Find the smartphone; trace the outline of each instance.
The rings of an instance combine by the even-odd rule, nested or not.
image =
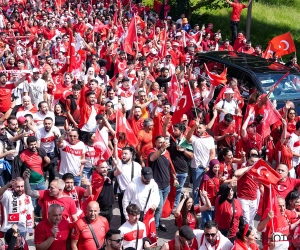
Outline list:
[[[118,95],[118,99],[121,99],[121,95]]]

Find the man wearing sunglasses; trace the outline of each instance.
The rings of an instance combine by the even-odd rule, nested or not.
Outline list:
[[[105,240],[105,245],[100,249],[103,250],[119,250],[123,249],[123,239],[121,236],[121,231],[119,230],[111,229],[106,233]]]
[[[191,239],[186,241],[182,240],[182,235],[187,236],[184,234],[180,233],[180,230],[176,232],[175,237],[175,249],[179,249],[183,250],[187,249],[196,250],[212,249],[219,250],[231,250],[233,245],[228,238],[227,238],[220,233],[218,229],[218,225],[215,221],[211,220],[212,221],[207,221],[204,225],[204,230],[197,229],[193,230],[194,237],[195,235],[194,242],[196,239],[197,243],[197,247],[192,248],[195,244],[191,242],[192,236],[189,232],[188,234],[188,238]],[[163,248],[163,250],[164,250],[168,249],[168,248]],[[173,249],[174,248],[170,248],[169,249]],[[190,243],[191,245],[188,244]]]

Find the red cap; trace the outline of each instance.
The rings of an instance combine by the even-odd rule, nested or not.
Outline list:
[[[27,120],[26,119],[24,116],[20,116],[17,120],[19,121],[17,122],[21,124],[21,125],[25,124]]]

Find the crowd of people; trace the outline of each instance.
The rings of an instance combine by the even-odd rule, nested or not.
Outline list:
[[[230,78],[216,87],[208,81],[203,64],[199,73],[194,67],[196,52],[219,51],[234,51],[262,57],[262,49],[259,44],[253,48],[238,29],[241,11],[251,3],[245,5],[236,0],[226,2],[234,8],[231,18],[232,40],[222,39],[220,30],[213,32],[213,23],[200,27],[197,23],[192,27],[183,13],[175,23],[167,13],[167,2],[158,3],[162,13],[156,13],[142,4],[126,0],[118,1],[55,1],[35,0],[14,2],[3,0],[0,4],[0,163],[1,229],[5,242],[0,242],[0,249],[29,249],[25,237],[34,235],[34,244],[37,250],[56,249],[99,249],[108,250],[157,248],[158,240],[168,229],[161,220],[170,215],[178,229],[173,239],[158,247],[164,250],[209,249],[259,249],[257,232],[261,232],[261,244],[265,249],[276,250],[297,249],[300,245],[299,173],[300,153],[300,121],[293,102],[289,101],[278,112],[281,117],[266,130],[264,116],[271,103],[269,98],[276,86],[266,94],[253,90],[246,101],[240,93],[240,79]],[[261,208],[268,199],[268,187],[250,175],[249,169],[262,159],[277,171],[278,181],[272,187],[274,206]],[[179,102],[185,89],[190,90],[193,104],[186,113],[176,117]],[[120,227],[112,228],[113,207],[117,202],[120,213]],[[299,69],[294,55],[287,66]],[[210,72],[219,73],[218,65],[208,65]],[[257,214],[262,218],[255,228],[254,219]],[[185,185],[192,187],[192,193],[186,192]],[[174,84],[178,87],[174,93]]]

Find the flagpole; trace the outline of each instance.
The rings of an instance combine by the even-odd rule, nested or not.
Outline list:
[[[192,99],[193,104],[195,111],[196,115],[196,119],[198,115],[197,112],[195,104],[193,98]],[[190,92],[190,96],[192,96],[191,87],[190,89],[190,84],[189,83],[187,84]]]
[[[117,113],[116,114],[116,122],[115,131],[117,131],[118,125],[118,112],[119,114],[118,110],[119,111],[119,107],[117,107],[118,109]],[[117,133],[115,133],[115,138],[117,138]],[[119,102],[118,105],[119,106]]]
[[[270,195],[270,202],[271,212],[272,210],[272,193],[271,184],[269,184],[270,193],[269,197]],[[272,231],[275,232],[274,229],[274,225],[273,218],[271,219],[272,227]]]

